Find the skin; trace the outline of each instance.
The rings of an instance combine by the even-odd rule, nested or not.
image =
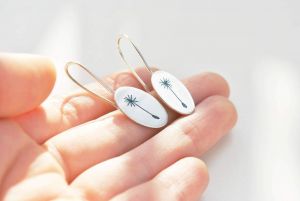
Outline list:
[[[52,63],[47,58],[35,56],[14,54],[0,54],[0,190],[0,199],[5,201],[18,200],[28,201],[63,200],[81,201],[86,200],[141,201],[161,201],[172,200],[197,201],[204,191],[208,183],[208,171],[206,165],[198,158],[207,151],[225,135],[235,125],[237,114],[233,104],[228,100],[229,90],[227,82],[219,75],[212,73],[202,73],[183,80],[193,97],[197,107],[193,114],[186,116],[181,116],[168,109],[170,122],[164,129],[152,129],[137,125],[120,112],[102,100],[94,97],[81,90],[50,98],[44,101],[49,94],[55,82],[55,71]],[[129,72],[123,71],[103,78],[114,88],[128,85],[141,88],[139,84]],[[137,69],[145,83],[149,83],[149,74],[143,69]],[[98,93],[106,95],[105,91],[100,89]]]

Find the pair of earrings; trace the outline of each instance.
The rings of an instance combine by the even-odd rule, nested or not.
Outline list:
[[[159,101],[151,95],[149,94],[150,90],[149,88],[139,76],[131,65],[126,60],[121,47],[121,41],[127,39],[138,54],[142,60],[146,68],[151,75],[151,83],[153,88],[161,100],[170,108],[183,115],[191,114],[195,110],[195,105],[192,96],[183,83],[174,76],[167,72],[159,70],[154,72],[150,68],[137,46],[131,41],[127,35],[120,35],[117,40],[117,46],[120,55],[125,64],[127,65],[133,74],[146,91],[128,86],[120,87],[114,91],[111,87],[97,77],[81,64],[73,62],[68,62],[65,67],[66,72],[69,77],[73,81],[79,86],[90,93],[106,101],[121,111],[133,121],[141,125],[152,128],[159,128],[165,126],[168,121],[168,115],[165,109]],[[103,87],[114,96],[114,101],[113,101],[90,90],[75,79],[68,70],[72,66],[76,66],[83,69]]]

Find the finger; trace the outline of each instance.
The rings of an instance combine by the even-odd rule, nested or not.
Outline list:
[[[96,97],[81,89],[63,96],[54,97],[48,101],[42,106],[27,114],[20,116],[15,119],[28,134],[36,141],[41,144],[53,136],[67,129],[91,120],[103,115],[116,109],[115,108],[100,98]],[[129,71],[122,71],[103,78],[107,83],[115,89],[121,86],[133,86],[138,88],[142,88],[139,83]],[[105,89],[96,84],[91,84],[88,89],[93,88],[99,94],[108,98],[111,98]],[[149,76],[149,72],[144,68],[138,68],[137,71],[141,77],[146,83],[150,83]]]
[[[30,55],[20,54],[0,54],[0,117],[10,117],[18,115],[29,111],[33,109],[39,105],[49,94],[53,87],[55,82],[55,71],[53,65],[50,60],[44,57]]]
[[[87,187],[87,193],[100,198],[106,200],[123,191],[148,180],[164,169],[183,157],[192,156],[197,156],[202,154],[215,144],[220,138],[232,128],[236,120],[236,113],[233,105],[225,97],[217,96],[212,96],[197,105],[195,112],[188,116],[179,119],[162,131],[147,141],[136,148],[124,154],[94,166],[84,172],[73,181],[72,185],[80,188]]]
[[[67,131],[49,140],[46,144],[49,150],[53,152],[65,167],[65,168],[68,173],[68,179],[71,180],[86,169],[100,162],[119,155],[135,147],[151,137],[160,130],[147,128],[134,123],[119,111],[116,111],[103,117],[98,120]],[[228,95],[228,86],[225,80],[218,75],[211,73],[205,73],[186,79],[184,82],[194,98],[195,102],[198,103],[207,97],[214,94],[219,95]],[[169,111],[170,122],[179,116],[176,113]]]
[[[110,201],[164,201],[168,200],[177,201],[197,201],[205,189],[207,185],[208,181],[208,174],[207,169],[204,163],[200,160],[196,158],[191,157],[187,157],[180,160],[174,164],[167,168],[161,172],[159,174],[149,181],[132,188],[115,197]]]

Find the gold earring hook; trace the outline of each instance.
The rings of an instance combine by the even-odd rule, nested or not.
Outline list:
[[[74,62],[67,62],[65,66],[65,71],[69,78],[80,87],[90,93],[97,97],[102,99],[109,103],[110,104],[117,108],[116,104],[114,102],[103,96],[99,95],[96,93],[92,91],[83,85],[73,77],[69,71],[70,66],[74,65],[80,68],[81,68],[89,74],[93,79],[110,93],[113,95],[114,94],[114,90],[104,82],[100,79],[95,76],[92,72],[82,65],[78,63]]]
[[[121,34],[117,39],[117,47],[122,60],[129,68],[133,74],[143,87],[146,91],[150,92],[151,90],[149,88],[136,72],[134,69],[134,67],[129,64],[126,59],[124,55],[122,50],[121,49],[121,40],[124,39],[128,40],[140,57],[144,64],[147,70],[152,74],[153,72],[149,66],[145,59],[140,51],[130,38],[125,34]]]

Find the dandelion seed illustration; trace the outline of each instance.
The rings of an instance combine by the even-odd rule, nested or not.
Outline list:
[[[127,95],[124,99],[124,100],[127,104],[127,106],[133,107],[137,106],[138,107],[144,111],[149,114],[155,119],[160,119],[159,117],[151,113],[147,110],[142,107],[137,103],[139,102],[136,98],[136,97],[131,96],[133,95]]]
[[[169,79],[164,78],[160,80],[160,84],[165,88],[170,89],[172,87],[171,83]]]
[[[134,107],[135,107],[138,101],[136,100],[136,96],[134,99],[132,95],[126,95],[128,96],[124,98],[126,103],[127,103],[127,106]]]
[[[187,108],[187,106],[177,95],[174,91],[173,92],[171,81],[169,79],[165,78],[161,79],[160,82],[161,86],[162,86],[166,89],[170,90],[181,103],[184,108]]]

